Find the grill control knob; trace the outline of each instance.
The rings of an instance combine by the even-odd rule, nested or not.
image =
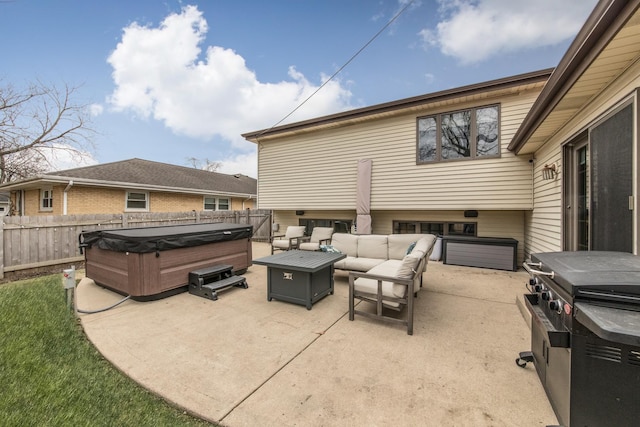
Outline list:
[[[559,312],[559,314],[562,310],[563,308],[563,302],[560,300],[551,300],[553,301],[549,301],[549,306],[550,310]]]
[[[544,290],[544,286],[541,284],[535,284],[533,287],[534,292],[539,293],[543,291]]]
[[[552,300],[552,296],[550,291],[546,290],[544,290],[543,292],[542,290],[541,297],[542,299],[547,301],[551,301]]]

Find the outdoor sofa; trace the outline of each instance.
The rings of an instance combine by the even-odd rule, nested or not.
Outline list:
[[[347,254],[346,258],[335,263],[334,268],[349,271],[349,319],[354,320],[355,313],[368,317],[405,324],[408,334],[413,335],[413,299],[422,286],[422,276],[426,270],[430,255],[437,239],[435,235],[427,234],[356,235],[335,232],[332,237],[332,249]],[[371,302],[376,305],[375,313],[355,309],[355,299]],[[408,308],[404,319],[386,314],[385,309],[401,311],[404,305]]]

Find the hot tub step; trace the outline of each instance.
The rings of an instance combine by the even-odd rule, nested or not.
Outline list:
[[[231,287],[236,287],[249,288],[245,278],[240,276],[232,276],[207,284],[201,286],[201,287],[192,289],[190,287],[190,293],[206,298],[214,300],[218,299],[217,291]]]

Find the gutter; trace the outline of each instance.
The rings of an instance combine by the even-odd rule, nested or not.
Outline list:
[[[63,184],[71,182],[71,185],[85,185],[95,187],[100,187],[126,189],[146,191],[156,191],[213,196],[242,198],[243,197],[254,197],[247,193],[241,193],[217,191],[213,191],[205,189],[193,188],[172,187],[159,185],[117,181],[107,181],[94,179],[80,178],[74,178],[66,176],[50,175],[46,175],[12,183],[0,185],[0,189],[7,191],[26,188],[33,185],[33,188],[44,183],[51,184]]]
[[[248,196],[247,194],[248,198],[244,199],[242,203],[242,208],[244,211],[245,207],[245,202],[246,202],[253,199],[253,196],[249,195]]]

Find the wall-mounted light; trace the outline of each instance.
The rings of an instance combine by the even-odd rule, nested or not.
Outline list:
[[[543,180],[552,180],[556,178],[558,172],[557,171],[555,163],[549,165],[547,164],[543,167],[542,172],[542,176]]]
[[[306,211],[300,210],[296,210],[295,213],[298,216],[303,216],[305,212]]]

